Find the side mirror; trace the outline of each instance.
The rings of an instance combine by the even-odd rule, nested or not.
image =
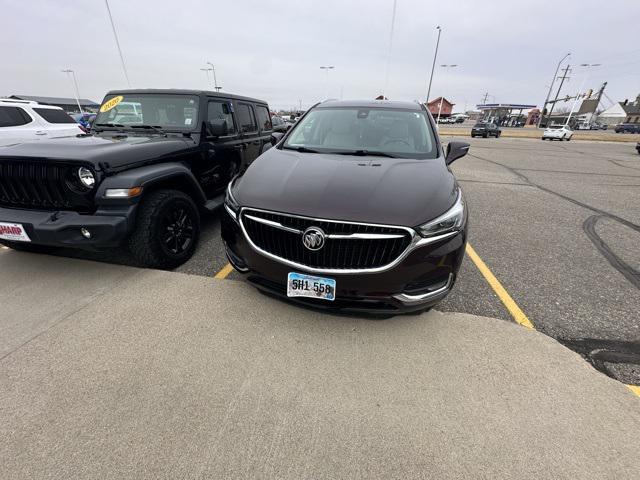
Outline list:
[[[459,158],[465,156],[469,152],[470,144],[466,142],[456,141],[452,141],[447,144],[445,163],[449,165]]]
[[[280,132],[273,132],[271,135],[271,144],[274,146],[281,140],[284,135],[284,133]]]
[[[214,119],[206,123],[208,136],[217,137],[228,135],[228,127],[226,119]]]

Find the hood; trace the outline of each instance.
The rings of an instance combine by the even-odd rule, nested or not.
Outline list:
[[[81,135],[26,142],[0,147],[0,157],[28,157],[45,158],[55,160],[73,160],[93,162],[96,166],[101,162],[107,163],[113,168],[140,162],[144,162],[183,152],[189,148],[195,146],[195,142],[191,139],[186,137],[172,136],[166,137],[157,135],[151,136],[129,135]]]
[[[448,210],[456,200],[456,180],[441,158],[430,160],[397,159],[378,157],[361,157],[315,153],[303,153],[272,148],[258,158],[235,184],[234,193],[236,200],[243,206],[321,218],[406,226],[413,227],[432,219]]]

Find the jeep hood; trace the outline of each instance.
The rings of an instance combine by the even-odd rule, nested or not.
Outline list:
[[[30,141],[0,147],[0,157],[17,157],[59,160],[74,160],[94,163],[97,167],[99,163],[108,163],[111,168],[116,168],[137,163],[144,163],[190,152],[197,145],[191,138],[174,136],[167,137],[156,135],[152,136],[130,135],[102,135],[85,136],[81,135],[42,140]]]

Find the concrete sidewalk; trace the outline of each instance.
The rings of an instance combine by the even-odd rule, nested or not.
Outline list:
[[[462,478],[609,479],[636,478],[640,469],[640,401],[625,386],[595,371],[576,354],[543,335],[500,320],[457,314],[432,313],[380,321],[328,315],[300,309],[264,296],[244,283],[6,251],[0,252],[0,460],[1,478],[136,478],[270,478],[303,479],[338,478]]]

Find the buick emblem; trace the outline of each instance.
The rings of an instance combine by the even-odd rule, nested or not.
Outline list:
[[[325,240],[325,236],[324,232],[320,229],[316,227],[307,228],[303,234],[302,240],[305,247],[310,250],[315,251],[320,250],[324,246]]]

